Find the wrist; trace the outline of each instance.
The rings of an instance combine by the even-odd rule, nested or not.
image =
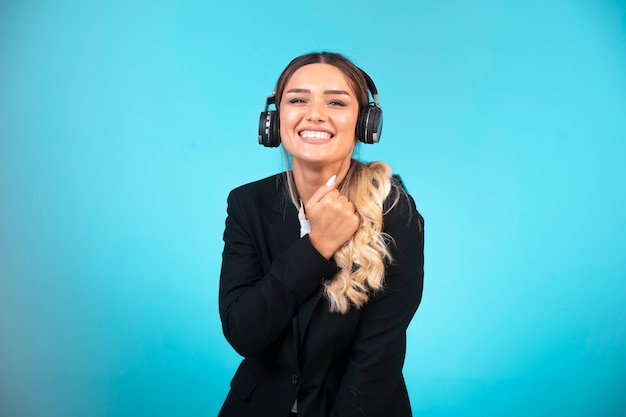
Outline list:
[[[331,246],[324,242],[324,240],[317,237],[313,234],[309,234],[309,239],[312,245],[325,259],[330,260],[333,256],[336,250],[336,249],[331,247]]]

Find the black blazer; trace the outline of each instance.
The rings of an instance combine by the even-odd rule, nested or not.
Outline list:
[[[242,417],[287,417],[296,398],[299,417],[348,416],[368,416],[403,417],[412,415],[402,371],[406,348],[406,329],[420,302],[423,285],[423,220],[410,196],[403,194],[395,207],[384,216],[384,229],[396,242],[390,246],[394,262],[387,267],[384,290],[375,295],[359,310],[353,308],[345,315],[329,312],[328,302],[321,294],[321,282],[332,277],[338,271],[334,262],[326,260],[312,245],[307,235],[301,238],[297,211],[287,196],[284,174],[279,174],[235,189],[229,194],[219,295],[219,308],[225,337],[235,350],[244,358],[231,382],[231,389],[218,415]]]

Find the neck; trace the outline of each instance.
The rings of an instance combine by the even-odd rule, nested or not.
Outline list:
[[[350,167],[352,159],[351,158],[344,161],[339,165],[332,166],[312,167],[300,164],[295,161],[292,164],[294,181],[299,197],[303,202],[307,202],[316,190],[326,183],[333,175],[336,175],[335,183],[338,184],[344,179]]]

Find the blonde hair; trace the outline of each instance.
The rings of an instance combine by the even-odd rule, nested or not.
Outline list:
[[[323,283],[325,296],[329,302],[331,312],[347,313],[353,305],[358,310],[368,301],[370,296],[384,287],[385,267],[392,259],[388,246],[393,238],[383,232],[383,205],[393,188],[395,196],[390,207],[394,206],[399,198],[398,188],[392,184],[392,172],[390,166],[383,162],[373,162],[365,164],[353,159],[350,168],[338,190],[353,203],[360,218],[360,226],[350,240],[340,247],[332,257],[340,270],[330,279]],[[295,206],[299,207],[299,201],[292,172],[287,170],[287,182],[290,198]]]

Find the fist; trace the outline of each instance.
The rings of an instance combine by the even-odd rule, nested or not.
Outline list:
[[[336,184],[333,177],[324,185],[318,189],[304,205],[308,219],[311,225],[310,240],[313,245],[326,259],[330,259],[338,249],[354,235],[361,223],[354,204],[336,190]]]

